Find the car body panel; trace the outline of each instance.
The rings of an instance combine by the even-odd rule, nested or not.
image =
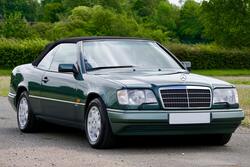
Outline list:
[[[182,110],[178,111],[173,111],[159,110],[157,111],[153,110],[145,111],[133,110],[135,111],[116,110],[108,109],[109,117],[111,121],[113,133],[120,135],[161,135],[166,134],[170,135],[199,134],[205,134],[228,133],[233,133],[236,128],[240,125],[242,119],[244,119],[244,114],[241,109],[221,110],[193,110],[189,111],[188,113],[210,113],[211,117],[211,122],[208,124],[203,124],[169,125],[169,114],[178,112],[183,113],[187,113],[187,112]]]
[[[43,107],[42,115],[46,115],[47,116],[65,120],[74,121],[76,112],[76,110],[74,102],[76,102],[76,87],[77,81],[73,75],[71,74],[60,73],[50,72],[45,72],[43,78],[44,76],[48,77],[49,81],[46,83],[42,82],[41,87],[41,92],[40,96],[44,98],[40,98],[41,104]],[[73,112],[68,112],[68,111],[72,111]]]
[[[228,87],[233,86],[226,82],[213,78],[190,73],[183,71],[183,73],[179,73],[173,70],[169,70],[165,69],[167,70],[157,71],[158,70],[147,71],[143,70],[139,71],[127,70],[127,72],[125,71],[120,71],[118,70],[115,72],[111,70],[107,72],[107,70],[100,73],[100,71],[95,72],[94,74],[102,77],[106,79],[111,79],[122,84],[127,86],[128,87],[151,87],[152,85],[157,86],[180,85],[198,85],[211,87],[216,86],[224,86]],[[186,79],[185,82],[181,80],[182,75],[185,75]]]
[[[11,104],[15,109],[17,101],[19,90],[24,89],[28,91],[31,107],[36,116],[58,124],[83,128],[84,124],[85,114],[90,97],[100,97],[107,108],[110,123],[114,134],[121,135],[154,135],[177,134],[192,134],[231,133],[239,126],[242,119],[244,119],[244,112],[237,106],[213,105],[208,109],[201,109],[193,110],[189,109],[181,110],[171,110],[162,108],[161,98],[159,93],[159,89],[164,87],[182,85],[205,86],[212,90],[219,87],[228,88],[235,87],[232,84],[212,78],[193,74],[184,69],[178,71],[170,69],[145,69],[141,68],[135,69],[131,68],[121,69],[109,69],[86,72],[84,66],[78,62],[80,71],[79,74],[51,72],[39,69],[33,64],[27,64],[16,67],[13,71],[11,77],[9,99]],[[153,91],[157,99],[157,103],[151,104],[143,104],[139,106],[119,105],[117,97],[117,91],[123,89],[133,89],[149,89]],[[211,123],[199,125],[169,125],[168,115],[172,112],[181,112],[185,113],[200,112],[206,112],[211,114]],[[47,76],[49,80],[47,83],[42,82],[43,76]],[[81,59],[82,54],[80,52],[78,59]]]

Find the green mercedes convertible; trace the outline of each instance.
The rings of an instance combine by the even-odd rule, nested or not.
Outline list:
[[[181,62],[167,49],[157,42],[145,39],[112,37],[80,37],[61,40],[48,45],[37,59],[32,63],[18,66],[12,71],[9,96],[9,101],[17,112],[17,120],[19,129],[23,132],[34,132],[39,125],[39,121],[43,120],[62,125],[84,129],[89,143],[93,148],[106,148],[112,146],[117,136],[156,135],[206,135],[215,145],[224,145],[229,141],[232,134],[240,124],[245,115],[239,107],[238,96],[234,85],[215,79],[190,73],[191,62]]]

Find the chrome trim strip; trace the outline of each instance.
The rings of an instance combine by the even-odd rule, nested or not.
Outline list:
[[[187,86],[185,90],[186,90],[187,101],[188,107],[189,109],[190,107],[190,102],[188,92]],[[166,105],[164,104],[163,104],[164,106]],[[162,99],[162,96],[161,97]]]
[[[29,95],[29,97],[34,98],[42,99],[47,100],[59,102],[68,103],[72,104],[85,106],[85,103],[80,103],[69,101],[56,99],[44,97],[39,96]]]
[[[208,112],[213,114],[219,113],[217,114],[225,112],[229,114],[232,113],[236,112],[243,113],[243,110],[239,108],[237,109],[211,109],[201,110],[197,109],[196,111],[196,109],[190,110],[165,110],[161,109],[153,110],[141,110],[135,109],[137,110],[131,110],[127,109],[127,110],[107,108],[107,111],[113,112],[126,113],[130,114],[131,113],[156,113],[154,114],[163,113],[167,113],[165,114],[172,113],[199,113]]]
[[[17,97],[15,96],[17,95],[9,92],[8,95],[8,97],[13,98]]]
[[[209,87],[205,86],[187,86],[181,85],[179,86],[172,86],[162,87],[158,89],[159,96],[161,101],[162,107],[165,109],[208,109],[212,107],[213,98],[212,91]],[[188,89],[198,89],[209,90],[210,92],[210,106],[208,107],[189,107],[190,103],[189,105],[189,97],[188,100],[188,107],[165,107],[162,97],[161,92],[161,90],[166,90],[169,89],[186,89],[186,93]]]
[[[124,112],[124,110],[115,109],[107,108],[108,111],[120,112]]]

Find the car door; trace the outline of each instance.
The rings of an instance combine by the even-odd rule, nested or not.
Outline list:
[[[29,74],[30,78],[28,83],[29,91],[30,103],[34,113],[38,115],[40,115],[44,112],[42,112],[41,101],[41,81],[44,74],[49,68],[52,61],[54,55],[58,47],[55,47],[45,55],[43,59],[41,60],[37,66],[32,66],[32,69]]]
[[[41,93],[42,98],[41,101],[41,105],[43,110],[43,114],[48,117],[68,121],[74,121],[75,117],[75,113],[76,107],[75,108],[76,94],[76,87],[77,81],[73,73],[59,73],[58,70],[59,64],[76,64],[78,55],[77,49],[77,45],[72,43],[66,43],[58,45],[57,51],[54,56],[51,64],[49,70],[45,72],[42,78]]]

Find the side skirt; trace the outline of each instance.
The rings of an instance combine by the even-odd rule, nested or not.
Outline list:
[[[84,123],[80,124],[82,123],[77,123],[72,121],[64,120],[54,118],[40,115],[36,115],[37,118],[41,119],[50,123],[51,123],[63,126],[75,128],[79,129],[83,129],[84,127]]]

